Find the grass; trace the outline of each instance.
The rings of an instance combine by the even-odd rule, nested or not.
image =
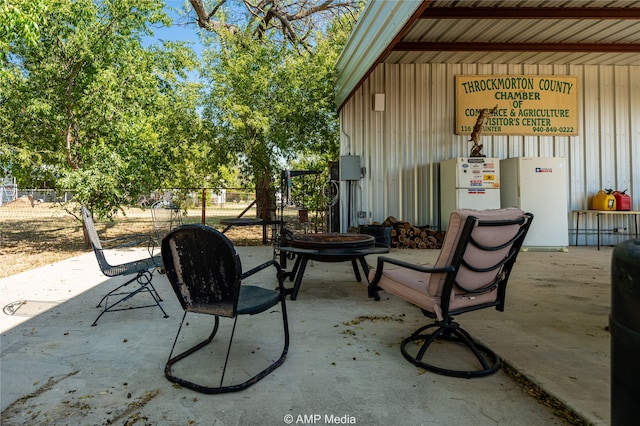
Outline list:
[[[15,203],[0,205],[0,279],[22,272],[90,252],[92,250],[85,246],[81,222],[65,212],[46,203],[34,206]],[[130,208],[125,210],[127,216],[118,216],[114,222],[104,222],[95,224],[99,233],[103,239],[114,238],[131,234],[153,233],[153,226],[149,209]],[[262,227],[243,227],[230,229],[226,234],[237,246],[262,244]],[[220,219],[224,217],[235,217],[243,210],[244,205],[222,211],[215,210],[216,216],[208,216],[206,220],[208,225],[221,230]],[[201,219],[201,212],[197,210],[190,210],[185,217],[185,223],[199,223]],[[245,216],[251,216],[250,211]]]

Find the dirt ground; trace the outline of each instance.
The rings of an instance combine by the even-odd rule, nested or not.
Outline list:
[[[0,279],[31,269],[39,267],[82,254],[90,251],[84,244],[82,224],[66,212],[44,205],[27,205],[23,202],[15,202],[11,205],[5,204],[0,209]],[[114,238],[134,233],[147,233],[151,236],[154,230],[149,211],[140,209],[127,209],[125,217],[119,217],[113,222],[107,222],[96,224],[102,238]],[[230,230],[225,234],[236,244],[241,246],[262,244],[262,229],[258,227],[244,227]],[[200,222],[199,212],[193,211],[186,216],[185,223]],[[219,218],[207,218],[207,224],[220,229]]]
[[[17,245],[9,248],[3,247],[0,252],[0,257],[3,261],[0,264],[0,278],[7,277],[27,270],[32,269],[82,254],[87,251],[81,248],[83,244],[71,243],[74,247],[65,246],[61,243],[50,244],[45,247],[41,244],[34,244],[30,243]]]
[[[83,238],[81,228],[71,234],[66,233],[63,238],[50,237],[43,239],[26,238],[10,239],[3,235],[3,243],[0,249],[0,279],[28,270],[43,266],[92,251],[84,248]],[[254,232],[246,230],[229,233],[238,235],[241,241],[238,245],[254,245],[261,244]]]

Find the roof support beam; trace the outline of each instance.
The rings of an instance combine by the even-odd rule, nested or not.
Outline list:
[[[538,8],[524,7],[437,7],[433,8],[427,8],[420,17],[422,19],[580,19],[619,20],[640,19],[640,8],[625,8],[571,7],[567,8],[545,7]]]
[[[393,51],[493,51],[516,52],[622,52],[631,53],[640,52],[640,43],[621,43],[617,44],[611,43],[488,43],[466,42],[399,42],[393,47]]]
[[[382,63],[383,61],[393,49],[393,46],[397,44],[417,20],[419,20],[424,10],[431,4],[432,0],[423,0],[422,4],[418,7],[414,13],[401,29],[397,33],[394,38],[368,69],[346,97],[345,97],[343,102],[339,105],[338,110],[341,110],[344,105],[358,89],[374,70],[378,64]]]

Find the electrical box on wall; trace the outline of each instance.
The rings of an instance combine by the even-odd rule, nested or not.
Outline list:
[[[361,176],[361,167],[360,156],[345,155],[340,157],[340,180],[344,181],[353,180],[360,180]]]

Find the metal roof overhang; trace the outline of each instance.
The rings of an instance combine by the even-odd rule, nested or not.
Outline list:
[[[379,63],[448,63],[537,64],[581,64],[640,65],[640,3],[636,0],[570,0],[563,2],[548,0],[522,0],[518,1],[486,0],[479,2],[448,0],[416,1],[387,1],[373,0],[368,4],[337,62],[336,99],[340,109]]]

